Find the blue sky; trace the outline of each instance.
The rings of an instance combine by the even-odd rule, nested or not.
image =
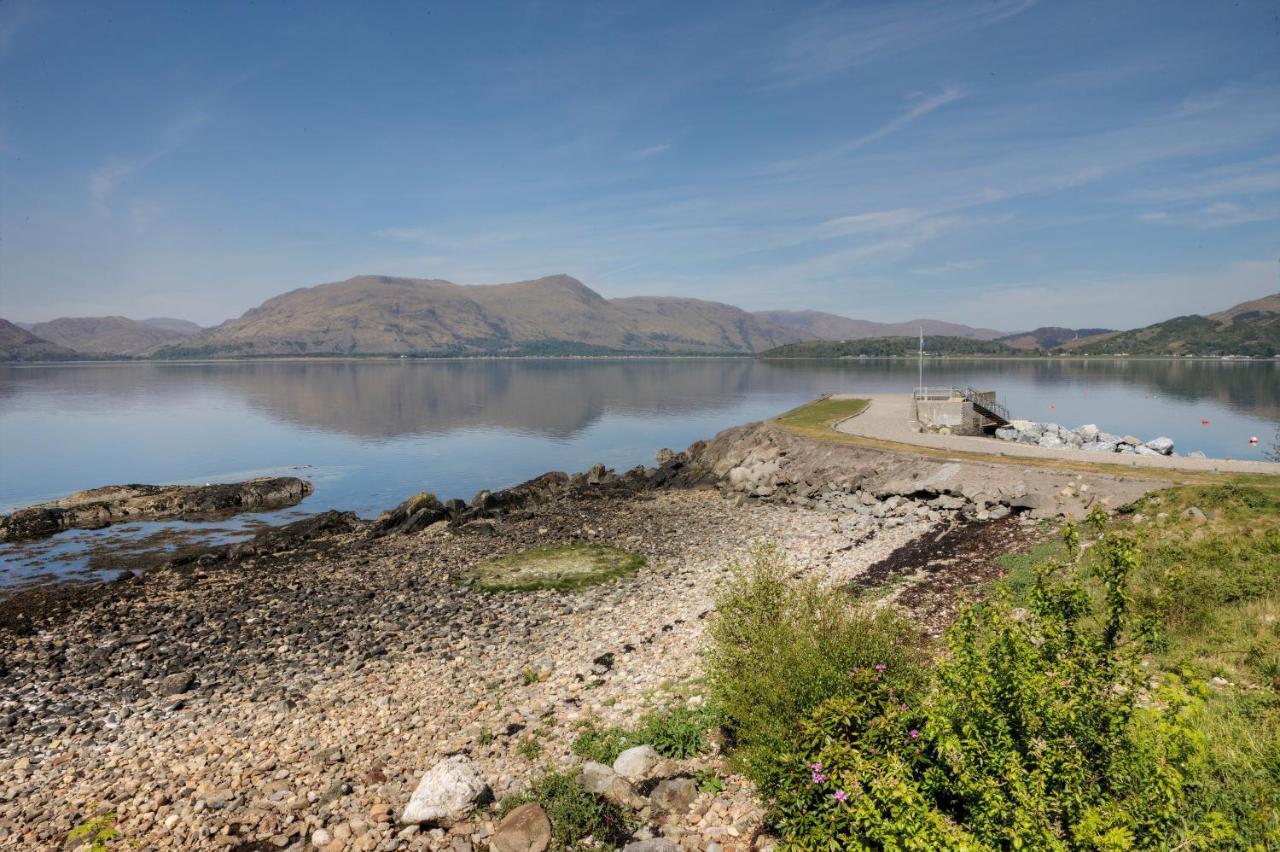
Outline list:
[[[565,271],[606,295],[668,294],[723,300],[751,309],[812,308],[883,321],[930,316],[1013,330],[1044,324],[1129,327],[1280,291],[1280,6],[1273,2],[1121,2],[667,3],[74,3],[3,0],[0,4],[0,315],[17,320],[114,313],[220,322],[288,289],[370,272],[489,284]]]

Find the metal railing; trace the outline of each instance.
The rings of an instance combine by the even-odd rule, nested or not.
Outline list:
[[[967,386],[963,388],[953,386],[942,388],[919,387],[915,389],[914,398],[918,401],[943,401],[957,399],[963,399],[978,407],[995,415],[1007,422],[1012,419],[1010,413],[1006,406],[984,396],[971,387]]]

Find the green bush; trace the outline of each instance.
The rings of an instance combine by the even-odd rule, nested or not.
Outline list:
[[[1101,538],[1092,551],[1103,603],[1100,612],[1078,580],[1058,581],[1052,566],[1038,570],[1027,610],[1016,609],[1005,596],[964,610],[947,635],[947,653],[937,667],[934,682],[922,696],[895,683],[890,667],[848,672],[846,692],[821,704],[800,727],[800,748],[772,788],[774,819],[785,840],[796,849],[1061,849],[1216,848],[1230,836],[1223,817],[1191,808],[1189,796],[1202,779],[1204,744],[1196,723],[1200,702],[1172,676],[1151,692],[1139,666],[1142,636],[1130,624],[1129,577],[1139,560],[1135,541],[1112,533]],[[1078,535],[1068,526],[1065,537],[1073,558],[1078,552]]]
[[[852,694],[850,671],[885,664],[889,684],[904,692],[917,687],[924,675],[924,655],[910,626],[891,610],[860,603],[842,591],[826,587],[815,580],[792,581],[776,549],[759,550],[751,563],[735,568],[717,594],[717,609],[708,627],[708,643],[705,655],[709,694],[737,745],[736,755],[749,776],[765,788],[797,744],[797,723],[825,701]]]
[[[547,814],[551,827],[551,850],[566,850],[578,848],[588,839],[596,846],[612,847],[625,845],[633,830],[622,810],[601,796],[591,793],[583,787],[575,774],[570,772],[549,772],[535,779],[528,791],[504,798],[499,807],[499,815],[504,816],[516,807],[531,802],[539,804]]]

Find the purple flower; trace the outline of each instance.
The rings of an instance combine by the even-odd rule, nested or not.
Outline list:
[[[900,706],[900,709],[904,710],[904,711],[909,709],[907,704],[903,702]]]
[[[842,803],[847,802],[849,797],[845,791],[841,790],[837,790],[833,795],[834,799]]]
[[[813,772],[811,779],[813,784],[821,784],[826,781],[828,776],[826,774],[819,772]]]
[[[819,762],[815,762],[809,766],[812,772],[819,772],[823,769],[823,765]]]
[[[877,672],[884,672],[888,666],[882,663],[878,663],[873,666]]]
[[[918,739],[921,733],[916,729],[911,729],[909,732],[909,737],[912,739]]]

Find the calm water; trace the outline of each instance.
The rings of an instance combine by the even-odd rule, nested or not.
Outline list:
[[[282,362],[207,364],[120,364],[0,367],[0,512],[98,485],[132,482],[196,483],[292,472],[313,480],[317,491],[300,506],[264,520],[335,508],[371,516],[420,490],[466,499],[482,488],[501,488],[552,469],[581,470],[598,461],[620,469],[649,462],[660,447],[682,448],[730,425],[771,416],[824,392],[905,392],[915,385],[915,365],[885,361],[763,363],[745,359],[596,361]],[[1280,420],[1280,362],[1030,361],[954,361],[926,366],[926,384],[994,388],[1017,416],[1074,426],[1094,422],[1109,432],[1173,437],[1181,454],[1197,449],[1219,457],[1261,458]],[[255,518],[220,525],[142,524],[93,533],[66,533],[38,546],[0,548],[0,585],[133,567],[128,552],[87,561],[84,547],[176,530],[235,537]]]

